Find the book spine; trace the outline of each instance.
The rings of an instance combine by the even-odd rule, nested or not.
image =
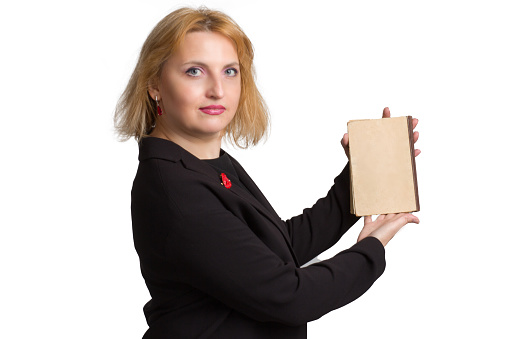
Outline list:
[[[356,215],[354,201],[353,179],[352,170],[352,164],[349,158],[349,163],[350,181],[350,214],[352,214]]]
[[[413,121],[412,116],[407,116],[408,128],[409,138],[410,150],[411,154],[410,155],[412,167],[413,177],[414,187],[415,197],[416,207],[416,211],[420,211],[419,196],[418,191],[417,176],[416,172],[415,155],[414,143],[413,132]]]

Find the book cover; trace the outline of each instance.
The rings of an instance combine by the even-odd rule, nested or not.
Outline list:
[[[365,120],[353,120],[348,123],[350,158],[351,188],[351,213],[360,216],[420,211],[414,151],[412,120],[411,116],[400,117]]]

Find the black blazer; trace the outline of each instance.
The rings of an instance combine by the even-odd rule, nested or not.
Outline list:
[[[310,209],[305,209],[302,214],[283,222],[258,188],[237,161],[230,157],[241,181],[250,194],[233,181],[230,190],[223,186],[217,171],[173,142],[148,136],[140,143],[139,166],[132,190],[132,216],[134,243],[140,259],[141,270],[152,298],[143,308],[149,327],[143,338],[306,338],[306,323],[350,302],[362,295],[382,273],[385,267],[384,248],[376,238],[367,238],[332,258],[303,268],[299,267],[333,245],[359,219],[349,213],[349,173],[348,165],[337,178],[331,190]]]

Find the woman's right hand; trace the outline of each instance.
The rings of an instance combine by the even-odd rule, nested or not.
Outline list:
[[[358,242],[369,236],[377,238],[383,244],[384,248],[388,243],[400,229],[408,223],[418,223],[420,222],[418,218],[412,214],[408,213],[400,213],[396,214],[379,215],[373,222],[371,216],[364,216],[364,226],[359,235]]]

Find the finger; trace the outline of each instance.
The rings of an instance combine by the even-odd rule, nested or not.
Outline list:
[[[415,129],[418,123],[418,119],[417,118],[413,118],[412,120],[413,128],[411,129]]]
[[[411,213],[402,213],[397,216],[400,218],[404,218],[407,224],[408,223],[419,223],[419,218]]]
[[[376,220],[378,221],[379,219],[380,221],[385,219],[386,217],[386,215],[382,214],[378,216]]]
[[[341,141],[341,143],[344,148],[348,147],[349,142],[349,138],[348,133],[345,133]]]
[[[368,216],[364,216],[364,223],[365,225],[371,223],[372,221],[372,216],[370,215]]]
[[[419,219],[415,216],[411,214],[407,213],[401,213],[393,220],[391,221],[392,227],[394,227],[398,230],[402,228],[404,226],[409,223],[414,223],[418,224],[419,223]]]
[[[397,215],[394,213],[390,213],[386,215],[387,220],[388,219],[391,219],[395,217]]]
[[[407,221],[410,223],[414,223],[419,224],[420,222],[419,218],[416,216],[412,214],[408,214],[407,217]]]
[[[390,118],[390,111],[388,107],[385,107],[383,110],[383,114],[382,118]]]
[[[413,134],[414,143],[418,141],[419,137],[419,132],[417,131],[416,130]]]
[[[414,152],[414,157],[417,157],[420,153],[421,155],[421,150],[417,149],[415,149]]]

